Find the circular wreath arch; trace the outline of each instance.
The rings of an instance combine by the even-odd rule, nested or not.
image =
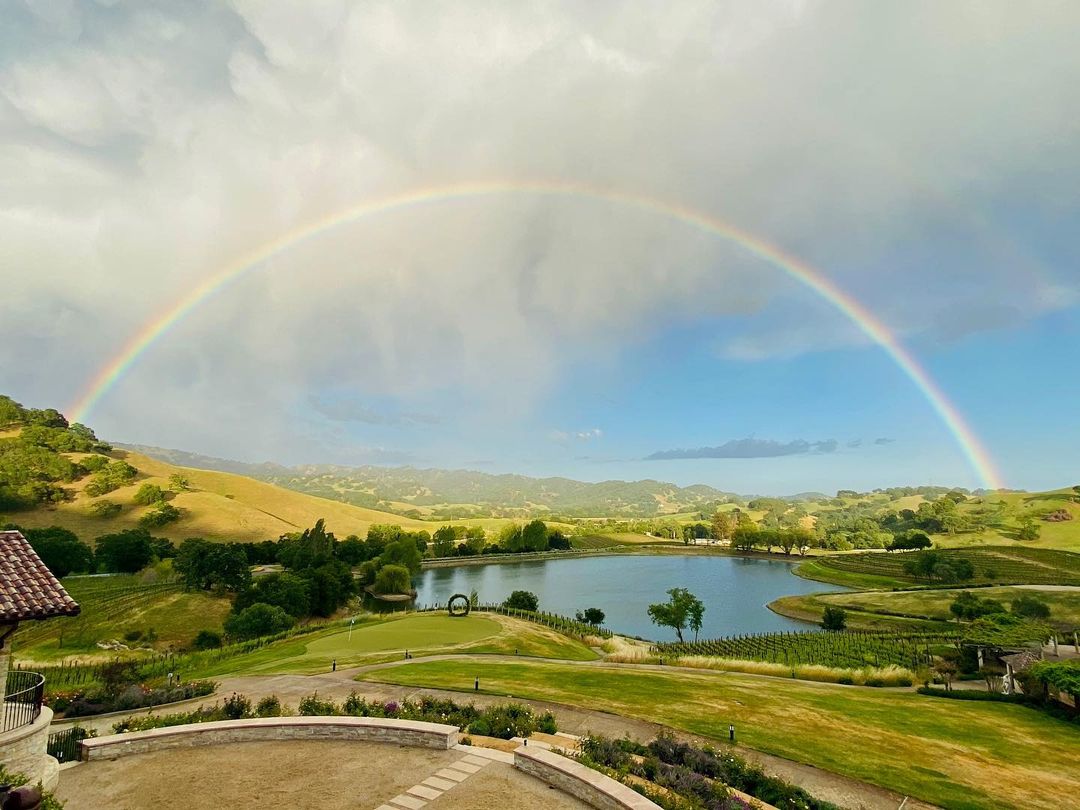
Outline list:
[[[451,617],[461,617],[469,615],[471,608],[471,600],[467,595],[458,593],[451,596],[448,602],[448,612]]]

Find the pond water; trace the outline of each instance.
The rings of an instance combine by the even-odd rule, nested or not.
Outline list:
[[[768,610],[767,603],[782,596],[845,589],[803,579],[793,574],[790,562],[722,556],[645,556],[635,555],[520,562],[426,569],[414,581],[419,605],[444,604],[452,594],[477,591],[481,603],[501,602],[514,590],[528,590],[538,595],[541,610],[572,617],[580,608],[597,607],[606,612],[605,626],[619,633],[656,640],[675,640],[674,631],[652,625],[647,614],[647,605],[667,600],[666,590],[677,587],[687,588],[706,604],[701,638],[738,634],[811,629],[812,625],[783,617]]]

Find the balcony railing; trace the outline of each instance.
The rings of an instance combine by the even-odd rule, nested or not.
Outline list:
[[[4,700],[2,732],[7,732],[35,722],[40,714],[43,701],[45,679],[40,673],[21,671],[8,671]]]

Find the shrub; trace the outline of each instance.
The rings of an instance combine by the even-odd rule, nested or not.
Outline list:
[[[546,712],[537,719],[537,730],[542,733],[549,734],[555,734],[557,731],[557,724],[552,713]]]
[[[220,705],[208,707],[201,707],[189,712],[166,714],[152,714],[129,717],[114,723],[112,729],[116,734],[204,722],[217,721],[227,719]]]
[[[91,497],[97,497],[113,491],[132,482],[137,475],[138,469],[123,461],[112,461],[99,468],[85,488],[86,494]]]
[[[165,492],[157,485],[148,482],[142,484],[136,493],[133,498],[134,503],[146,506],[165,501]]]
[[[528,591],[520,590],[515,590],[510,595],[502,604],[504,608],[534,612],[538,611],[539,605],[538,598],[535,594]]]
[[[181,513],[178,508],[164,501],[160,501],[152,510],[148,512],[139,519],[139,524],[146,528],[157,528],[163,526],[180,519]]]
[[[196,650],[206,650],[220,648],[222,645],[222,638],[219,633],[209,630],[204,629],[197,634],[192,645]]]
[[[99,455],[92,455],[82,459],[80,462],[81,466],[89,472],[97,472],[106,467],[109,462],[107,457]]]
[[[1016,615],[1026,618],[1033,619],[1044,619],[1049,618],[1051,611],[1049,605],[1037,597],[1029,595],[1021,595],[1012,601],[1011,606],[1011,612]]]
[[[936,697],[941,697],[958,700],[1001,702],[1023,704],[1031,704],[1037,702],[1028,696],[1020,694],[1008,694],[978,690],[947,690],[924,686],[915,690],[922,695]]]
[[[129,631],[124,634],[125,641],[130,642],[135,642],[141,639],[143,636],[142,630],[135,629]]]
[[[271,695],[261,699],[257,705],[255,712],[258,717],[277,717],[282,715],[282,708],[279,699],[275,696]]]
[[[100,518],[110,518],[116,516],[123,510],[120,504],[107,500],[100,500],[91,505],[90,510],[93,515]]]
[[[0,765],[0,784],[9,785],[13,787],[17,787],[25,785],[29,783],[31,779],[20,773],[8,771],[3,765]],[[60,801],[50,792],[46,791],[42,791],[42,797],[41,810],[63,810],[64,804]]]
[[[252,705],[250,700],[245,696],[241,694],[233,693],[229,698],[225,699],[222,708],[224,714],[227,719],[235,720],[247,718],[252,716]]]
[[[606,617],[604,611],[598,608],[587,608],[583,611],[577,611],[576,616],[576,620],[581,623],[596,626],[602,625]]]
[[[389,564],[382,567],[375,576],[372,590],[378,594],[408,594],[411,590],[411,577],[408,569],[402,565]]]
[[[483,710],[479,718],[471,723],[468,728],[470,733],[502,739],[510,739],[514,737],[529,737],[536,729],[536,720],[530,708],[521,704],[506,704],[489,707]]]
[[[300,716],[332,716],[342,714],[336,705],[331,701],[319,700],[317,691],[311,695],[301,700],[298,708]]]
[[[829,606],[824,609],[821,625],[825,630],[838,631],[844,630],[846,626],[846,611],[842,608]]]

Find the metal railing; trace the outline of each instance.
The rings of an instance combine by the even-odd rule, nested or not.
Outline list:
[[[6,732],[35,722],[40,714],[43,701],[45,679],[41,674],[27,671],[8,671],[6,689],[4,698],[2,731]]]
[[[80,742],[85,739],[96,736],[96,732],[77,726],[75,726],[64,731],[54,732],[49,735],[47,743],[47,754],[55,758],[61,763],[74,761],[79,758],[80,750]]]

